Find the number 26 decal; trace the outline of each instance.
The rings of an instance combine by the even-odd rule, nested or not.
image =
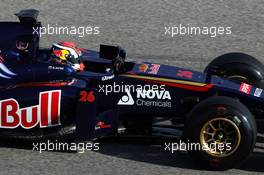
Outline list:
[[[95,100],[95,98],[94,91],[88,91],[90,92],[85,91],[81,91],[80,94],[80,96],[79,101],[82,102],[94,102]]]

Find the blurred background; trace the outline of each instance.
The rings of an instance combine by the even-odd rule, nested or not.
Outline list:
[[[69,1],[65,0],[43,0],[39,1],[35,0],[2,0],[0,3],[0,20],[17,20],[13,13],[26,8],[34,8],[40,11],[39,20],[43,22],[43,26],[51,25],[66,26],[100,26],[100,35],[87,35],[83,38],[72,35],[46,35],[41,38],[41,46],[50,47],[52,43],[64,40],[74,41],[80,46],[95,49],[99,49],[99,43],[118,45],[123,46],[127,51],[129,58],[135,60],[144,60],[149,59],[155,62],[176,65],[199,70],[203,70],[207,62],[218,56],[227,52],[244,52],[252,55],[264,61],[264,1],[260,0],[195,0],[131,0],[73,0]],[[221,35],[213,38],[208,35],[189,35],[169,37],[165,33],[164,26],[180,26],[178,24],[196,26],[230,26],[232,31],[232,35]]]

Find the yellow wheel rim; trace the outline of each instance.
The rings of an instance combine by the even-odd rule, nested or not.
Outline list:
[[[216,157],[225,157],[230,155],[234,153],[237,149],[240,144],[241,138],[241,134],[239,129],[235,123],[231,120],[227,118],[214,118],[204,124],[200,132],[200,142],[204,151],[210,155]]]

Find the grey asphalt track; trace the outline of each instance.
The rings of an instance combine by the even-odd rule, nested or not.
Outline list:
[[[40,19],[44,26],[51,25],[56,26],[100,26],[100,35],[88,35],[82,38],[77,36],[67,35],[46,35],[41,38],[41,46],[48,47],[54,42],[65,40],[75,41],[80,46],[94,49],[98,49],[99,43],[121,45],[126,49],[130,60],[145,60],[191,68],[197,70],[203,70],[207,63],[217,56],[229,52],[245,52],[264,62],[264,1],[260,0],[163,0],[147,0],[143,1],[137,0],[73,0],[69,1],[55,0],[30,0],[0,0],[0,20],[17,20],[12,14],[22,9],[33,8],[40,10]],[[0,149],[0,174],[127,174],[209,174],[263,174],[264,170],[263,164],[264,156],[262,152],[258,150],[239,168],[223,172],[212,172],[197,169],[189,157],[184,153],[171,154],[156,146],[142,143],[130,143],[108,142],[102,144],[100,152],[90,152],[83,154],[52,152],[45,152],[41,154],[28,148],[18,148],[20,143],[4,144]],[[231,26],[232,35],[221,35],[213,38],[207,35],[192,35],[176,36],[172,38],[165,34],[164,26],[178,26],[179,24],[197,26]]]

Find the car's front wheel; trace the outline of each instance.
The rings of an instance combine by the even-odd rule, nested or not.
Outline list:
[[[228,97],[216,96],[207,99],[198,104],[189,114],[185,124],[184,135],[185,143],[189,144],[188,151],[189,153],[198,164],[207,169],[223,170],[235,167],[245,160],[254,148],[256,140],[256,128],[255,119],[247,108],[240,102]]]

